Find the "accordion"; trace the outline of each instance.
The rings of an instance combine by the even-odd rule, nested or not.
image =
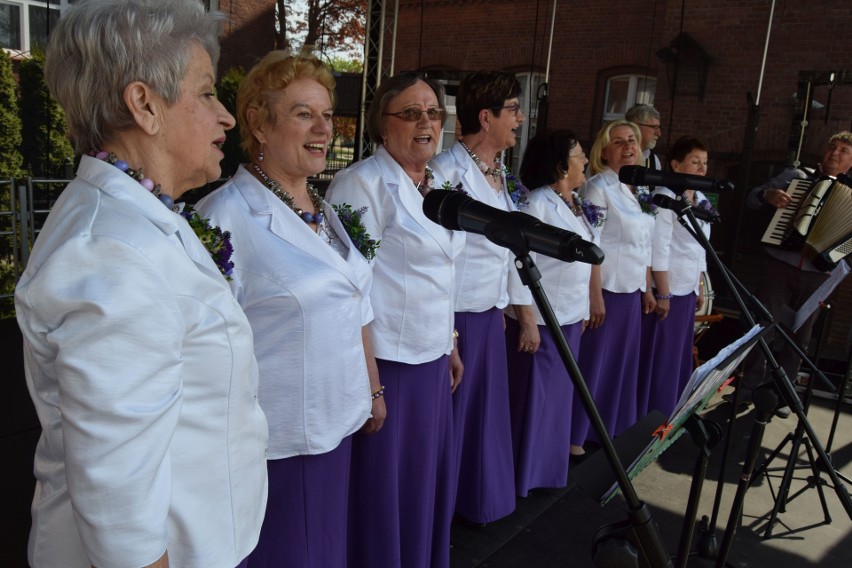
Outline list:
[[[787,207],[776,211],[761,240],[763,244],[790,250],[801,251],[802,255],[811,260],[816,268],[823,271],[831,270],[852,251],[852,188],[842,182],[850,179],[846,176],[840,176],[843,181],[830,178],[816,180],[794,179],[785,190],[790,197],[790,202]]]

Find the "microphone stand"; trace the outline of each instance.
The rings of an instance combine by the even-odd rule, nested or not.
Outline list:
[[[771,322],[773,318],[766,308],[737,281],[719,258],[697,221],[689,205],[684,202],[681,210],[673,209],[680,223],[699,243],[718,268],[750,328],[756,324],[754,317],[740,294],[741,290],[748,294],[751,305],[760,313],[762,318]],[[749,451],[740,476],[741,486],[737,492],[731,510],[731,517],[728,522],[716,566],[721,568],[725,564],[731,541],[737,524],[736,520],[741,512],[746,490],[753,471],[765,427],[771,416],[764,417],[765,409],[758,409],[759,415],[754,427]],[[806,416],[801,401],[784,369],[780,365],[765,340],[762,336],[758,342],[775,379],[775,384],[797,416],[803,429],[808,436],[823,463],[831,463]],[[852,500],[847,490],[833,469],[829,469],[827,473],[831,479],[839,500],[852,520]],[[781,332],[782,337],[815,369],[813,364],[783,329],[777,326],[776,330]],[[764,400],[764,407],[772,400]],[[719,489],[721,490],[722,476],[720,476]]]
[[[672,567],[672,561],[662,542],[646,504],[639,499],[624,467],[621,462],[575,359],[558,323],[556,316],[540,282],[541,275],[530,256],[524,235],[519,230],[513,243],[509,248],[516,255],[515,264],[522,281],[531,291],[537,306],[557,346],[561,358],[568,371],[572,381],[602,445],[603,450],[615,475],[617,483],[627,502],[627,511],[629,526],[622,527],[625,537],[638,548],[641,565],[653,568]],[[635,557],[627,551],[611,566],[625,567],[631,565],[637,566]],[[506,243],[506,232],[501,232],[501,242]]]

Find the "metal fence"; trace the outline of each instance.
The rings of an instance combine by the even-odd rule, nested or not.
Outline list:
[[[0,317],[9,317],[14,315],[14,286],[26,266],[31,248],[50,210],[62,191],[71,180],[66,179],[26,178],[21,180],[6,179],[0,181]],[[351,164],[351,159],[337,159],[329,158],[325,171],[310,180],[323,195],[335,173]],[[221,179],[189,192],[182,199],[188,203],[193,203],[222,184],[228,179]]]

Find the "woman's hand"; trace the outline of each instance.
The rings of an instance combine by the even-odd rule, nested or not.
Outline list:
[[[451,392],[454,393],[458,387],[462,380],[464,368],[459,352],[457,342],[457,337],[453,337],[453,349],[450,355],[450,376]]]
[[[658,317],[660,321],[663,321],[667,316],[670,310],[670,299],[657,299],[656,302],[656,306],[654,310]]]
[[[649,314],[655,311],[657,305],[657,301],[652,290],[649,288],[642,294],[642,298],[643,314]]]
[[[373,434],[377,432],[382,428],[387,415],[387,411],[384,396],[378,396],[372,400],[371,418],[366,421],[361,430],[366,434]]]
[[[535,353],[538,349],[541,341],[540,334],[536,320],[534,311],[531,305],[513,305],[514,310],[517,317],[520,329],[517,350],[519,352]]]

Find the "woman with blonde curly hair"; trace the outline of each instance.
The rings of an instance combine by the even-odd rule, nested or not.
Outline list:
[[[369,296],[372,277],[365,255],[370,256],[369,243],[361,251],[347,234],[357,223],[357,212],[338,215],[307,181],[325,169],[326,150],[331,139],[335,78],[314,55],[274,51],[262,59],[242,81],[237,98],[237,118],[249,163],[240,167],[233,179],[198,203],[198,210],[232,232],[235,266],[231,286],[253,329],[260,376],[259,399],[269,421],[270,433],[268,457],[269,500],[258,546],[249,558],[249,567],[312,567],[345,566],[349,476],[353,433],[361,429],[369,433],[380,429],[386,413],[366,325],[374,318]]]

